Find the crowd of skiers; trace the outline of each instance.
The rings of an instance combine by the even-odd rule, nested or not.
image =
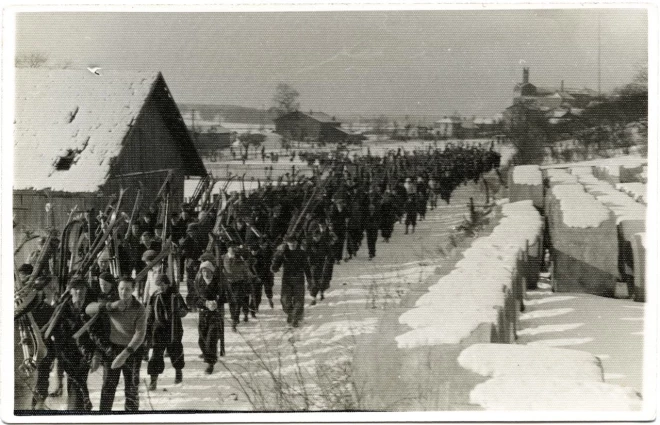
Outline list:
[[[436,208],[438,196],[448,203],[455,188],[499,166],[499,155],[491,149],[450,147],[412,152],[393,151],[384,156],[336,157],[303,155],[315,168],[314,176],[289,175],[277,181],[267,181],[252,193],[238,192],[222,196],[223,202],[207,202],[205,209],[185,204],[164,223],[158,207],[149,207],[126,231],[126,236],[112,253],[102,250],[86,278],[75,277],[68,282],[65,291],[69,295],[64,302],[51,303],[43,291],[32,313],[39,326],[51,326],[46,333],[47,356],[39,363],[33,408],[42,409],[48,393],[50,369],[57,362],[57,388],[61,388],[64,374],[67,382],[68,410],[81,412],[93,409],[87,385],[88,374],[102,368],[103,383],[99,405],[100,411],[108,412],[112,409],[120,373],[125,379],[126,411],[139,411],[138,387],[141,364],[146,360],[150,390],[155,390],[167,356],[175,371],[175,383],[182,382],[185,364],[182,340],[184,330],[181,319],[192,312],[199,314],[198,343],[207,373],[212,374],[219,356],[225,355],[224,332],[224,305],[228,305],[230,326],[235,332],[241,323],[258,316],[264,294],[270,308],[274,308],[273,297],[274,275],[282,270],[280,293],[282,309],[291,328],[300,327],[304,315],[305,293],[310,292],[312,306],[322,300],[331,283],[334,267],[356,257],[366,234],[368,260],[374,259],[379,235],[387,244],[397,222],[404,223],[405,233],[414,232],[417,220],[423,220],[427,210]],[[24,281],[32,274],[31,263],[40,256],[38,252],[17,270],[19,280]],[[169,260],[161,254],[166,248],[177,254]],[[181,294],[180,284],[187,288],[185,299]],[[50,274],[46,270],[39,279],[48,279]],[[49,396],[62,395],[57,390]],[[55,313],[60,320],[51,320]]]

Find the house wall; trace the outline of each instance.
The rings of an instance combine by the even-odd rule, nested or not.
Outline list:
[[[121,187],[127,188],[124,204],[129,212],[133,205],[138,188],[142,183],[142,208],[146,208],[155,198],[167,175],[167,169],[173,169],[174,173],[171,183],[170,211],[178,208],[183,201],[184,165],[178,142],[174,138],[165,123],[154,99],[150,97],[146,102],[136,121],[124,140],[124,147],[111,166],[110,177],[102,189],[102,193],[107,194],[117,193]]]
[[[195,146],[200,154],[205,155],[211,154],[215,150],[229,148],[231,141],[231,133],[221,133],[207,132],[205,133],[200,133],[190,134],[193,138]]]
[[[348,138],[347,134],[339,130],[337,126],[327,124],[329,125],[323,125],[320,137],[321,140],[326,143],[340,143],[345,142]]]
[[[318,138],[321,136],[321,123],[303,114],[291,114],[288,116],[282,117],[276,121],[276,133],[289,137],[295,140],[302,140],[307,137]]]

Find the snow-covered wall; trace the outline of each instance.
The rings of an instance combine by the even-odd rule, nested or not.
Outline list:
[[[647,188],[646,183],[636,182],[631,182],[629,183],[620,183],[615,185],[615,188],[633,198],[637,202],[647,205]]]
[[[509,344],[475,344],[462,351],[458,358],[459,364],[464,368],[491,379],[475,386],[470,395],[470,402],[489,410],[526,411],[534,410],[553,411],[629,411],[640,410],[642,406],[641,397],[631,388],[605,383],[600,360],[592,354],[581,351],[558,348]]]
[[[553,250],[555,288],[560,291],[576,291],[607,295],[613,291],[618,273],[617,227],[614,214],[592,195],[586,192],[582,184],[559,184],[551,188],[546,197],[546,213]]]
[[[532,200],[534,205],[538,208],[543,208],[543,177],[538,165],[514,166],[509,178],[509,198],[511,202],[515,202],[523,200]]]
[[[464,253],[464,258],[457,263],[454,270],[429,288],[429,292],[418,299],[414,308],[402,314],[399,319],[400,323],[413,329],[398,336],[396,340],[399,348],[411,348],[444,344],[457,344],[467,339],[486,323],[488,329],[494,328],[500,342],[510,342],[515,338],[516,312],[521,303],[527,273],[524,258],[534,262],[540,259],[539,250],[543,224],[541,216],[530,201],[521,201],[503,205],[502,210],[503,217],[490,235],[476,240]],[[487,332],[483,335],[489,341],[494,337]],[[528,249],[533,256],[528,255]]]

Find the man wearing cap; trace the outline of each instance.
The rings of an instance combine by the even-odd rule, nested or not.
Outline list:
[[[334,258],[338,265],[342,261],[344,243],[346,239],[348,213],[344,201],[338,198],[334,198],[329,214],[329,218],[333,231],[337,237],[337,242],[334,246]]]
[[[321,300],[324,296],[324,292],[327,288],[325,286],[324,272],[328,262],[334,263],[334,259],[329,240],[324,238],[324,234],[317,225],[317,228],[312,235],[306,251],[308,256],[311,279],[308,285],[310,294],[313,298],[311,305],[315,305],[317,300],[317,295],[321,293]]]
[[[140,267],[136,272],[138,272],[148,265],[148,261],[144,261],[150,256],[146,256],[147,252],[151,251],[156,253],[156,255],[161,252],[162,248],[162,244],[156,240],[152,231],[144,231],[141,236],[140,242],[145,249],[142,255]],[[136,281],[137,287],[138,300],[148,300],[148,296],[145,295],[146,277],[137,282]]]
[[[294,327],[298,327],[300,322],[303,318],[304,311],[305,279],[311,283],[311,277],[307,255],[299,246],[297,239],[290,235],[285,238],[285,244],[279,246],[274,255],[271,270],[275,274],[283,267],[281,297],[281,301],[284,311],[287,315],[287,323]]]
[[[223,271],[227,284],[228,298],[232,323],[232,330],[236,333],[236,328],[240,320],[241,310],[244,314],[244,321],[248,322],[250,281],[252,276],[248,263],[238,252],[238,247],[234,241],[227,242],[227,252],[222,258]]]
[[[18,277],[21,284],[25,284],[27,282],[33,271],[33,267],[32,264],[26,263],[24,263],[19,267],[17,271],[18,273]]]
[[[119,300],[111,303],[103,302],[92,303],[85,309],[89,316],[105,312],[110,320],[110,341],[113,355],[103,361],[104,376],[101,394],[100,411],[105,412],[111,411],[114,403],[116,388],[122,373],[125,384],[125,410],[134,412],[139,410],[139,397],[138,393],[140,368],[143,355],[142,350],[142,345],[145,339],[147,317],[145,308],[132,294],[135,287],[135,283],[131,278],[125,277],[120,280],[118,288]]]
[[[87,333],[83,334],[77,341],[72,337],[86,322],[91,317],[85,312],[90,300],[87,296],[88,288],[86,283],[82,278],[75,277],[69,282],[68,289],[70,298],[64,303],[60,317],[53,330],[51,337],[56,350],[56,355],[59,365],[67,375],[67,410],[74,412],[82,412],[91,411],[92,407],[87,384],[90,363],[95,349],[95,345]]]
[[[186,235],[183,239],[179,241],[179,247],[186,274],[186,279],[188,291],[186,298],[187,305],[194,311],[197,307],[197,303],[196,299],[197,295],[195,282],[201,262],[199,260],[204,248],[198,238],[199,226],[197,223],[193,222],[188,224],[186,231]]]
[[[272,263],[273,250],[270,243],[266,237],[261,237],[257,246],[254,246],[251,253],[254,259],[254,269],[257,273],[257,277],[254,281],[253,295],[251,296],[250,309],[258,313],[262,295],[262,288],[265,293],[271,308],[274,308],[273,297],[274,276],[270,268]]]
[[[109,338],[110,332],[110,321],[107,315],[101,315],[93,325],[89,328],[89,335],[96,347],[90,366],[90,373],[94,373],[103,363],[104,359],[112,361],[112,349]],[[95,298],[97,302],[113,302],[119,299],[116,280],[112,274],[108,272],[104,272],[99,276],[98,283],[98,287]]]
[[[200,266],[200,274],[195,282],[197,296],[196,299],[196,305],[199,310],[198,341],[204,361],[208,365],[204,373],[211,374],[218,359],[218,340],[224,341],[223,307],[226,300],[225,286],[222,275],[216,266],[210,261],[204,261]],[[222,343],[220,355],[224,357],[224,346]]]
[[[151,297],[158,289],[156,282],[156,277],[161,273],[163,268],[162,264],[157,264],[152,268],[148,271],[142,296],[138,298],[142,303],[146,305]],[[143,253],[142,260],[146,266],[153,261],[158,254],[155,250],[148,250]]]

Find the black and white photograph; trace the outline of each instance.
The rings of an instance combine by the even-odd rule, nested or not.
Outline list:
[[[17,6],[3,8],[2,247],[3,305],[2,420],[10,423],[97,422],[517,421],[653,420],[657,413],[657,227],[647,216],[657,217],[657,6],[627,2],[553,5],[492,3],[381,5],[290,4],[179,6]]]

